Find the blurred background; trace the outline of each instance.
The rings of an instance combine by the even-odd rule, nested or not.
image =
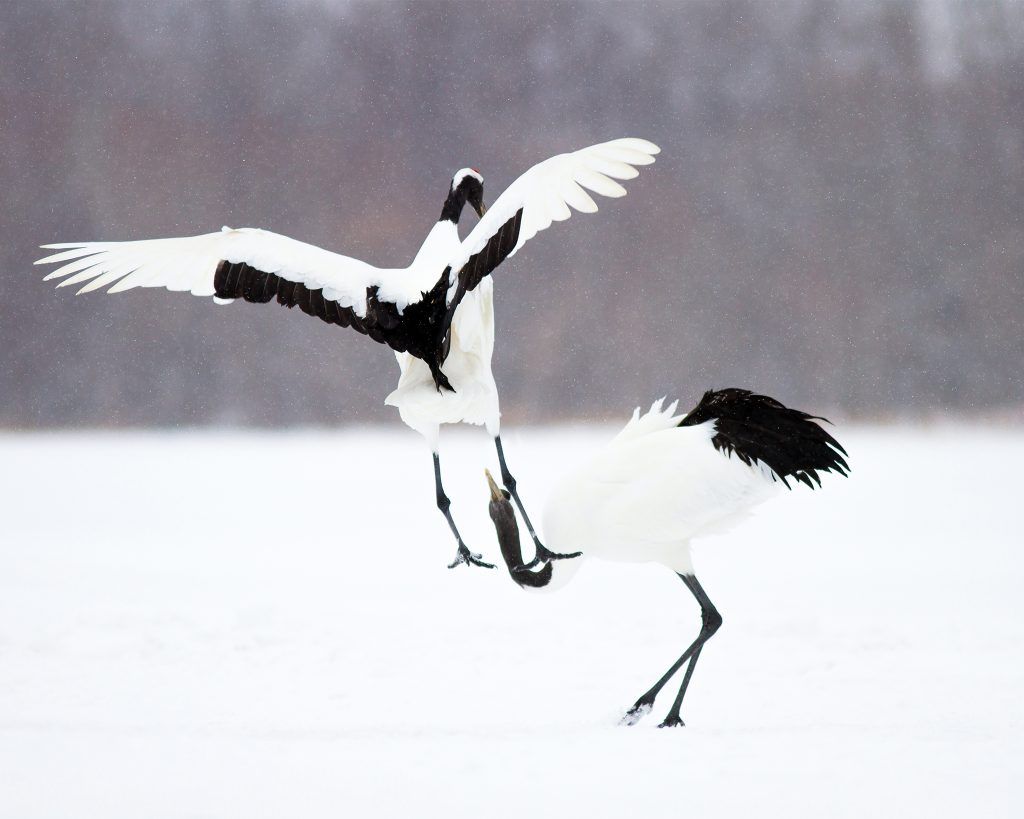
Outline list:
[[[498,273],[496,371],[506,419],[516,422],[613,417],[664,393],[695,399],[704,388],[744,384],[807,408],[858,418],[922,417],[944,412],[1024,417],[1024,3],[1007,0],[725,0],[660,3],[363,3],[320,0],[197,3],[172,0],[6,0],[0,13],[0,424],[10,427],[330,424],[397,417],[380,406],[398,373],[390,351],[354,333],[272,305],[216,307],[210,301],[155,290],[79,297],[41,281],[39,243],[78,240],[124,240],[209,232],[223,225],[264,227],[386,266],[407,264],[439,212],[452,171],[470,164],[483,170],[487,202],[531,164],[556,153],[621,136],[647,137],[664,148],[658,163],[630,185],[630,196],[545,233]]]

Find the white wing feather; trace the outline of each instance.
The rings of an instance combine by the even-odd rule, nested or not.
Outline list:
[[[544,529],[548,544],[557,549],[584,549],[588,554],[614,560],[657,560],[672,553],[675,546],[697,536],[722,531],[744,517],[754,507],[779,492],[782,484],[773,480],[771,470],[761,463],[748,464],[713,447],[714,421],[678,428],[673,404],[663,410],[658,401],[648,414],[634,417],[609,445],[558,483],[544,509]]]
[[[323,289],[323,297],[365,316],[367,287],[380,286],[382,296],[392,293],[399,311],[419,296],[421,287],[410,288],[406,279],[352,258],[261,229],[223,229],[219,232],[190,237],[121,242],[62,243],[42,246],[56,251],[35,264],[64,264],[46,275],[45,280],[63,278],[58,287],[81,285],[79,293],[106,288],[109,294],[139,287],[160,287],[206,297],[215,295],[214,278],[219,261],[244,264],[304,285],[311,290]],[[450,261],[452,285],[460,269],[522,208],[523,213],[518,240],[509,256],[513,255],[530,239],[553,223],[570,218],[573,210],[590,213],[598,208],[588,191],[612,198],[624,196],[627,191],[616,181],[636,178],[636,167],[653,163],[659,147],[642,139],[624,138],[557,155],[534,166],[512,183],[464,240]]]
[[[570,206],[580,212],[591,213],[597,210],[597,204],[587,191],[613,198],[624,196],[627,190],[615,180],[629,180],[639,175],[635,167],[653,163],[661,148],[648,141],[634,138],[623,138],[552,157],[532,167],[517,179],[505,190],[461,244],[459,251],[450,262],[452,283],[470,257],[482,250],[487,243],[520,208],[523,212],[518,241],[508,257],[512,256],[528,241],[555,221],[563,221],[571,216]]]
[[[631,532],[638,540],[650,543],[675,543],[730,527],[757,505],[780,492],[781,484],[773,480],[769,468],[759,463],[746,465],[737,457],[715,449],[710,442],[715,433],[713,420],[699,425],[664,429],[610,446],[598,472],[618,484],[599,509],[594,509],[595,522],[611,543],[626,542]]]
[[[635,409],[632,417],[623,429],[617,434],[612,443],[619,443],[646,435],[655,432],[676,427],[686,414],[675,415],[678,404],[678,400],[673,401],[668,407],[664,407],[665,397],[653,402],[648,412],[642,415],[639,406]]]
[[[225,228],[219,232],[189,237],[120,242],[97,242],[50,244],[42,247],[60,251],[35,262],[41,264],[66,263],[46,275],[45,280],[63,278],[58,287],[83,284],[78,293],[109,287],[108,294],[138,287],[160,287],[201,296],[214,296],[214,276],[219,262],[245,263],[257,269],[304,285],[311,290],[322,289],[324,297],[365,315],[366,287],[380,285],[385,272],[364,262],[274,233],[252,228],[233,229]]]

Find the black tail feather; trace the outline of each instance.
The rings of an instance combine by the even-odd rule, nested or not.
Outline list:
[[[821,484],[820,472],[835,472],[844,476],[851,470],[846,460],[847,452],[817,421],[829,423],[826,419],[786,407],[775,399],[737,387],[706,392],[696,407],[680,422],[679,426],[691,426],[714,420],[716,429],[711,443],[730,458],[734,453],[744,464],[751,465],[756,461],[765,464],[787,488],[791,488],[788,478],[793,478],[813,489]]]

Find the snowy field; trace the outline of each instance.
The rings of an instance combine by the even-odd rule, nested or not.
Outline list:
[[[0,818],[9,819],[240,817],[907,817],[1024,816],[1024,570],[1020,465],[1024,460],[1024,430],[939,427],[838,428],[854,469],[852,479],[831,478],[820,492],[797,490],[765,507],[739,530],[699,545],[696,570],[726,623],[704,651],[684,707],[685,729],[657,730],[672,690],[639,727],[619,728],[616,720],[697,635],[699,610],[680,582],[662,567],[589,563],[563,592],[545,596],[520,591],[503,571],[445,568],[455,548],[434,503],[429,457],[416,435],[399,428],[290,433],[0,434]],[[482,471],[494,461],[486,435],[469,429],[444,438],[449,495],[471,548],[498,559]],[[561,467],[609,436],[612,428],[552,428],[506,433],[506,451],[534,517]]]

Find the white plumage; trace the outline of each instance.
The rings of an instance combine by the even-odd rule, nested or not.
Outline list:
[[[467,167],[454,175],[441,215],[408,267],[384,268],[258,228],[227,229],[198,236],[137,241],[67,243],[43,245],[55,252],[35,264],[60,264],[45,279],[62,279],[57,287],[80,286],[79,293],[107,288],[109,294],[139,287],[159,287],[225,301],[280,302],[331,323],[353,328],[396,351],[401,373],[397,388],[387,396],[386,403],[397,407],[404,422],[425,436],[433,452],[438,503],[459,543],[458,561],[485,565],[465,547],[448,510],[450,504],[441,484],[438,453],[439,425],[457,423],[484,425],[496,443],[503,476],[528,523],[501,449],[498,393],[491,368],[494,339],[493,285],[488,275],[534,236],[577,210],[592,214],[598,207],[590,193],[614,198],[626,194],[619,181],[637,177],[636,167],[651,164],[659,148],[643,139],[624,138],[555,156],[535,165],[513,182],[487,211],[483,204],[483,181],[478,171]],[[466,201],[482,216],[463,241],[458,235],[458,221]]]
[[[714,419],[692,426],[678,426],[685,416],[675,414],[677,401],[663,409],[664,400],[654,403],[645,415],[637,414],[607,446],[560,481],[543,509],[543,529],[549,548],[564,552],[582,551],[586,556],[622,562],[658,562],[682,574],[693,574],[690,545],[693,538],[726,530],[749,514],[754,506],[775,496],[783,487],[764,464],[746,465],[737,457],[727,457],[713,447]],[[554,578],[561,586],[578,567],[580,561],[565,561],[555,565]]]
[[[452,283],[471,256],[481,251],[503,225],[521,209],[524,213],[518,239],[508,256],[512,256],[537,233],[571,216],[569,205],[581,212],[592,213],[599,209],[587,190],[609,197],[622,197],[627,191],[615,181],[636,178],[636,166],[651,164],[660,148],[645,140],[625,138],[558,155],[531,167],[507,188],[463,242],[459,240],[455,224],[434,226],[411,264],[404,268],[378,268],[363,261],[258,228],[225,229],[200,236],[121,242],[79,242],[42,245],[60,251],[39,260],[35,264],[66,263],[46,275],[45,280],[64,278],[58,287],[82,284],[79,294],[107,287],[110,294],[138,287],[162,287],[199,296],[214,296],[214,275],[220,262],[242,263],[305,285],[309,290],[324,290],[324,298],[352,308],[361,317],[366,316],[366,289],[378,286],[380,300],[393,303],[400,312],[417,301],[436,284],[440,275],[449,267]],[[465,168],[452,179],[460,182],[473,172]]]

